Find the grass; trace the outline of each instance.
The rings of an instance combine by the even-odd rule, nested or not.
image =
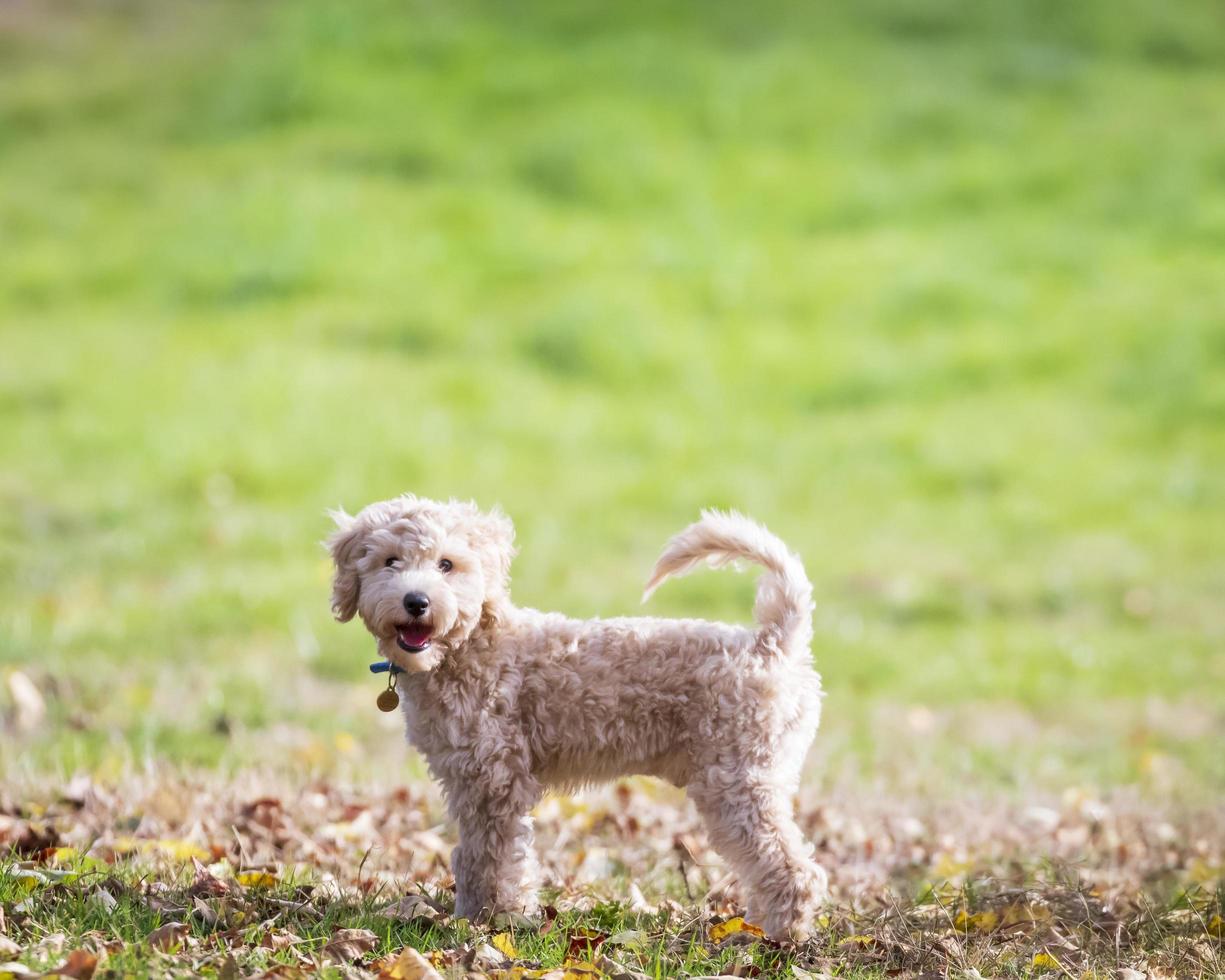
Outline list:
[[[235,778],[252,770],[380,784],[422,778],[394,723],[374,712],[369,639],[328,619],[324,512],[404,491],[501,503],[518,524],[517,601],[581,615],[630,613],[661,544],[704,506],[737,507],[763,520],[803,555],[818,596],[814,653],[830,693],[809,784],[902,794],[1045,800],[1119,790],[1193,809],[1218,806],[1225,786],[1225,519],[1225,119],[1225,37],[1217,4],[944,2],[591,4],[308,0],[293,4],[19,1],[0,8],[0,624],[0,775],[14,786],[86,774],[118,785],[153,764]],[[651,612],[747,619],[752,578],[710,573],[673,584],[652,599]]]
[[[762,518],[801,551],[819,590],[817,654],[831,693],[827,731],[834,763],[873,774],[908,746],[878,743],[864,718],[931,710],[945,731],[969,710],[992,718],[1001,703],[1028,719],[1016,764],[994,773],[954,733],[933,752],[961,775],[1023,787],[1052,769],[1062,781],[1222,787],[1215,737],[1225,719],[1222,594],[1225,380],[1219,265],[1225,230],[1218,12],[1210,5],[1050,8],[848,5],[809,11],[531,5],[512,17],[492,6],[318,2],[290,5],[19,5],[6,12],[0,110],[0,312],[5,354],[0,371],[0,660],[31,675],[50,700],[50,722],[28,741],[6,741],[3,764],[115,770],[147,756],[237,767],[280,731],[309,748],[291,765],[335,765],[334,740],[377,738],[363,675],[368,641],[327,621],[322,511],[403,491],[500,501],[519,523],[518,600],[581,614],[632,612],[645,571],[666,537],[706,505],[735,506]],[[724,575],[677,584],[653,601],[658,612],[746,618],[752,583]]]

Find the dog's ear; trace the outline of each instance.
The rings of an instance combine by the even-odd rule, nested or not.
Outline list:
[[[361,543],[365,530],[355,518],[340,510],[328,512],[339,528],[328,538],[327,545],[335,566],[334,572],[331,605],[335,618],[341,622],[348,622],[356,614],[360,585],[356,564],[362,553]]]
[[[508,587],[511,562],[515,554],[514,539],[515,532],[513,522],[497,508],[487,512],[477,512],[470,526],[470,538],[473,548],[480,554],[482,566],[485,574],[488,598],[496,603],[504,597]]]

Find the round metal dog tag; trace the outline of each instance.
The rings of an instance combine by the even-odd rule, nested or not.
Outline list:
[[[376,703],[380,711],[387,712],[395,711],[399,703],[399,698],[397,693],[394,689],[389,687],[381,692],[378,697]]]

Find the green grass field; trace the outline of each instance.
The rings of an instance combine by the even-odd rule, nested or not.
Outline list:
[[[1209,0],[1043,2],[623,3],[82,2],[18,0],[0,6],[0,679],[0,779],[41,787],[78,772],[116,781],[146,765],[393,781],[422,779],[398,732],[373,709],[372,646],[359,627],[329,620],[325,512],[408,491],[501,504],[518,524],[517,601],[581,615],[634,613],[647,571],[665,540],[705,506],[735,507],[761,519],[802,554],[817,591],[815,656],[830,692],[810,785],[1024,798],[1090,791],[1219,806],[1225,783],[1225,149],[1225,14]],[[665,587],[649,611],[746,620],[753,577],[711,572]]]
[[[661,543],[704,505],[735,506],[761,518],[803,553],[819,593],[817,657],[831,691],[828,728],[866,767],[913,751],[908,739],[872,737],[885,721],[916,707],[935,713],[953,764],[992,778],[1039,773],[1034,746],[1069,730],[1057,753],[1076,778],[1133,782],[1157,761],[1220,790],[1223,757],[1200,749],[1225,731],[1225,116],[1225,27],[1212,6],[1097,8],[869,4],[830,10],[537,6],[511,16],[494,7],[321,3],[287,5],[18,4],[6,10],[0,107],[1,657],[49,691],[52,721],[28,745],[5,740],[6,763],[103,767],[130,753],[238,765],[285,726],[325,736],[369,731],[368,641],[327,619],[323,512],[404,491],[501,502],[519,523],[518,600],[585,614],[630,612]],[[753,584],[723,574],[665,589],[653,610],[746,618]],[[967,706],[1015,716],[1019,758],[1000,760],[957,731]]]

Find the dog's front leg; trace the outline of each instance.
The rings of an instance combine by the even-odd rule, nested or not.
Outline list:
[[[538,868],[533,846],[531,809],[539,799],[540,792],[534,781],[529,785],[516,784],[503,793],[487,793],[470,783],[449,793],[451,811],[459,826],[460,841],[452,856],[452,867],[456,883],[455,915],[475,920],[499,911],[512,911],[531,914],[535,911]]]

